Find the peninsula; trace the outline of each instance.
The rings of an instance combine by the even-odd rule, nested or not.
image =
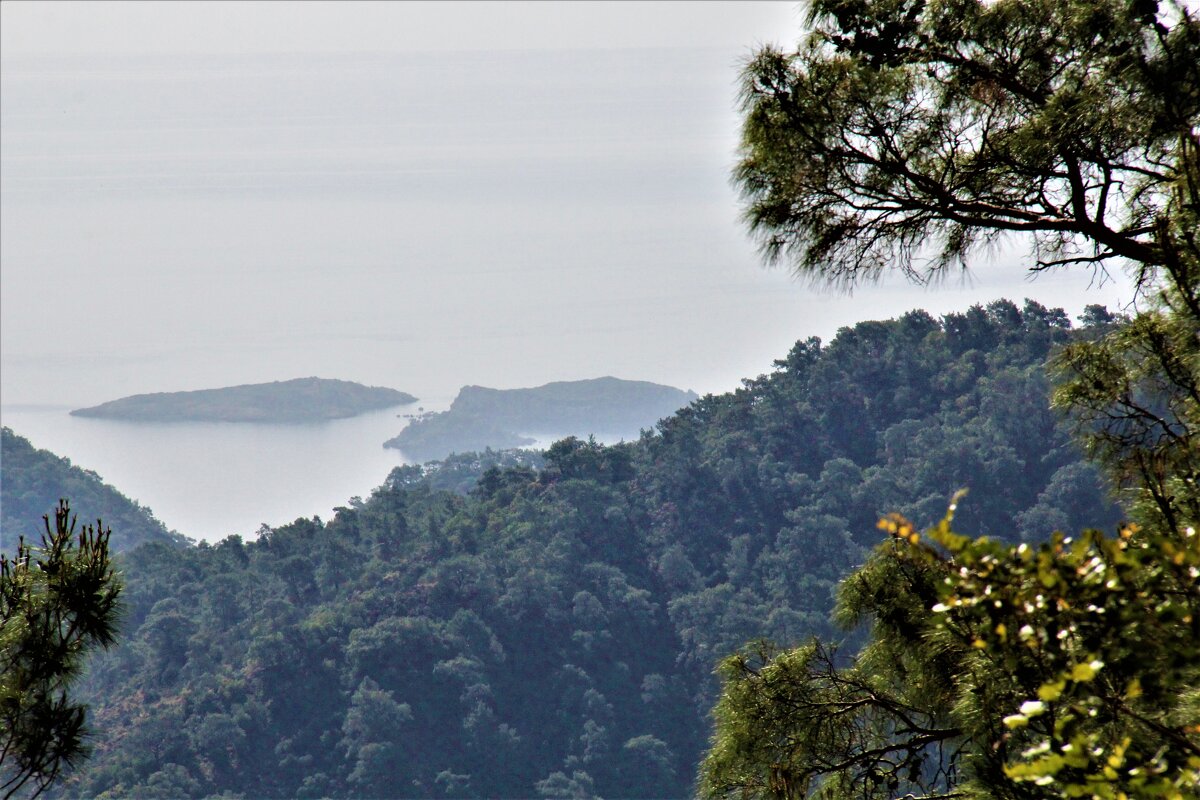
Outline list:
[[[641,431],[697,399],[696,393],[649,382],[604,377],[588,380],[554,382],[539,387],[503,390],[477,386],[463,387],[448,411],[428,415],[414,420],[384,446],[399,449],[411,458],[423,460],[441,459],[452,453],[521,447],[539,440],[592,435],[608,440],[637,438]]]

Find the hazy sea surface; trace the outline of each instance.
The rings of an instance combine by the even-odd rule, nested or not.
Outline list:
[[[0,422],[31,441],[34,446],[70,458],[75,465],[96,472],[105,481],[151,510],[165,525],[193,539],[215,541],[231,534],[253,536],[261,525],[277,526],[305,516],[328,519],[336,508],[379,487],[394,467],[413,462],[401,452],[381,445],[409,424],[406,416],[418,410],[445,410],[452,398],[434,398],[341,420],[300,424],[219,423],[213,422],[144,423],[70,416],[68,407],[47,405],[0,406]],[[542,434],[529,446],[544,449],[560,437]],[[599,441],[614,442],[616,437],[598,436]]]
[[[965,282],[955,277],[932,292],[896,279],[846,295],[815,290],[761,263],[739,220],[739,201],[728,177],[737,157],[736,79],[747,49],[648,49],[543,52],[181,57],[3,58],[0,85],[0,412],[18,433],[95,471],[187,535],[206,538],[320,513],[378,484],[399,456],[378,446],[400,429],[385,413],[308,428],[248,426],[149,426],[67,418],[64,411],[142,392],[176,391],[315,376],[391,387],[417,395],[428,409],[443,408],[466,383],[508,388],[610,375],[706,392],[727,391],[770,368],[799,339],[923,306],[936,314],[1003,296],[1081,309],[1129,297],[1121,283],[1095,288],[1087,272],[1055,272],[1028,283],[1019,251],[1001,248]]]
[[[397,450],[382,448],[382,442],[400,430],[407,421],[396,417],[411,407],[382,410],[343,420],[293,425],[218,423],[140,423],[71,417],[68,408],[47,406],[10,406],[0,409],[0,421],[41,448],[69,457],[76,466],[94,471],[120,491],[150,508],[165,525],[191,538],[213,541],[234,533],[251,538],[262,524],[276,526],[301,517],[330,517],[333,510],[355,496],[367,497],[404,458]],[[30,520],[33,529],[40,521]]]

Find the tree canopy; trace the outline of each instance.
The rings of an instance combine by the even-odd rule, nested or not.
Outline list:
[[[1009,233],[1032,235],[1038,269],[1073,263],[1106,264],[1120,259],[1137,265],[1145,282],[1164,269],[1191,292],[1186,298],[1196,312],[1196,199],[1200,184],[1200,20],[1179,5],[1140,0],[814,0],[809,6],[810,35],[794,53],[764,47],[747,66],[742,85],[744,120],[742,159],[734,175],[747,200],[746,217],[770,258],[788,258],[799,270],[850,282],[897,267],[921,278],[964,260],[974,249]]]
[[[869,624],[869,644],[847,664],[818,641],[780,652],[760,645],[726,659],[721,668],[726,688],[715,710],[717,736],[704,764],[702,787],[708,797],[937,798],[1187,798],[1200,786],[1200,590],[1200,539],[1192,528],[1182,538],[1125,527],[1112,538],[1092,529],[1073,539],[1058,533],[1042,544],[1012,546],[985,537],[975,540],[953,533],[949,517],[922,534],[898,514],[881,523],[892,537],[841,585],[838,614],[844,625]]]
[[[747,219],[769,254],[821,279],[853,284],[895,266],[920,279],[965,260],[975,247],[1012,232],[1033,235],[1036,270],[1075,264],[1134,266],[1142,307],[1133,318],[1054,353],[1055,403],[1097,462],[1107,468],[1132,520],[1112,536],[1094,529],[1016,545],[958,535],[947,518],[924,533],[898,513],[879,523],[891,535],[839,589],[838,617],[846,627],[865,626],[871,635],[861,652],[840,660],[820,641],[789,651],[757,646],[726,659],[714,741],[702,771],[702,792],[709,797],[946,798],[1188,798],[1200,787],[1200,259],[1200,19],[1184,7],[1153,2],[1046,0],[815,0],[810,7],[811,37],[792,55],[765,48],[749,66],[744,80],[744,158],[735,174],[748,200]]]

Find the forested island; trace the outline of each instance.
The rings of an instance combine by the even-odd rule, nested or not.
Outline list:
[[[423,461],[443,458],[453,453],[522,447],[537,441],[573,435],[583,437],[594,435],[609,440],[636,439],[641,431],[696,399],[696,394],[649,382],[603,377],[589,380],[555,382],[532,388],[501,390],[477,386],[463,386],[449,410],[415,419],[385,446],[399,449],[411,458]]]
[[[143,422],[199,422],[292,423],[316,422],[348,418],[367,412],[413,403],[418,399],[407,393],[384,387],[372,387],[348,381],[310,377],[284,381],[189,391],[132,395],[95,406],[70,411],[75,416]]]
[[[116,531],[111,543],[114,551],[128,550],[148,542],[176,545],[188,542],[184,536],[168,530],[148,509],[129,499],[94,472],[72,464],[70,460],[36,447],[7,426],[0,430],[0,550],[12,553],[20,536],[32,541],[43,528],[42,515],[51,515],[60,498],[69,498],[89,516],[83,521],[94,523],[98,517]]]
[[[712,670],[718,659],[760,636],[784,643],[844,636],[832,619],[836,586],[881,540],[878,515],[898,509],[922,525],[939,519],[957,488],[972,490],[958,510],[960,527],[1008,542],[1037,541],[1057,528],[1111,527],[1120,517],[1098,472],[1086,462],[1049,406],[1044,361],[1057,346],[1099,335],[1113,324],[1111,316],[1094,308],[1078,330],[1060,310],[1001,302],[937,319],[921,312],[844,329],[831,343],[803,339],[770,371],[732,393],[699,398],[632,442],[611,447],[567,438],[535,461],[500,453],[461,457],[444,466],[400,467],[368,500],[348,505],[327,522],[303,518],[248,542],[236,537],[195,547],[146,545],[122,556],[126,612],[119,647],[94,657],[86,684],[96,752],[62,788],[63,796],[442,797],[681,797],[689,795],[711,731],[710,712],[720,686]]]

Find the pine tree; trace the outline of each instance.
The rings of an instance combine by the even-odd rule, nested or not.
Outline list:
[[[35,797],[87,754],[85,721],[86,707],[74,701],[69,694],[71,683],[81,672],[88,652],[98,646],[108,648],[115,642],[122,584],[110,561],[108,545],[110,533],[98,520],[96,526],[83,526],[76,536],[76,523],[66,500],[61,500],[54,514],[53,528],[47,515],[40,548],[28,545],[22,535],[13,558],[0,556],[0,778],[0,788],[6,800],[23,792]]]

